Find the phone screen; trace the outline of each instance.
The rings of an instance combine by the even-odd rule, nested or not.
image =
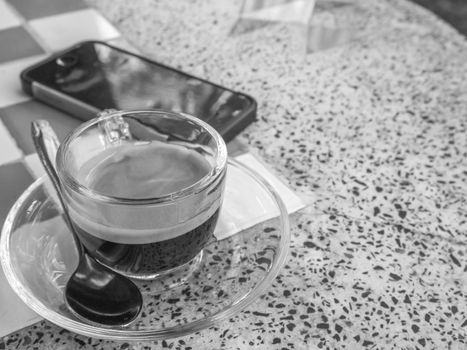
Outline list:
[[[99,109],[113,108],[123,110],[152,108],[170,110],[192,114],[208,122],[215,127],[222,125],[228,118],[232,118],[248,109],[252,103],[246,96],[182,73],[178,71],[98,42],[86,42],[58,57],[51,60],[28,72],[28,78]]]

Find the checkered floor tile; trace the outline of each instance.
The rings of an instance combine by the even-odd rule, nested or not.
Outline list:
[[[32,100],[12,105],[4,108],[0,110],[0,117],[16,141],[19,147],[24,154],[34,153],[33,145],[29,133],[31,122],[37,119],[43,119],[48,120],[51,125],[53,125],[59,139],[63,139],[69,132],[80,124],[80,121],[56,109],[49,107],[42,103]]]
[[[87,39],[122,41],[117,30],[100,14],[86,5],[83,0],[0,0],[0,172],[0,228],[9,210],[20,194],[30,185],[33,180],[42,174],[42,168],[33,150],[30,138],[30,121],[37,119],[48,119],[61,139],[80,122],[72,117],[33,100],[21,90],[20,75],[22,70],[46,57],[51,53]],[[8,303],[0,303],[0,337],[41,319],[16,297],[6,281],[0,267],[0,300],[8,300]]]
[[[0,0],[0,30],[4,29],[5,28],[13,27],[21,25],[21,21],[20,19],[10,7],[6,2]]]
[[[16,60],[44,53],[44,51],[26,30],[21,26],[17,26],[4,29],[0,32],[0,41],[1,45],[9,49],[4,49],[0,50],[0,63]]]
[[[19,77],[22,70],[46,57],[47,55],[72,45],[79,41],[92,39],[106,41],[114,41],[120,38],[119,32],[101,15],[95,10],[90,8],[81,0],[0,0],[0,77],[0,119],[0,165],[21,159],[23,155],[33,152],[29,134],[29,124],[32,120],[42,118],[48,119],[61,137],[80,122],[69,116],[34,101],[22,91]]]
[[[86,4],[81,0],[9,0],[9,2],[14,9],[24,18],[28,20],[60,14],[70,12],[87,8]]]
[[[94,39],[103,41],[113,39],[119,36],[118,31],[101,15],[93,9],[84,9],[86,10],[75,11],[49,17],[46,17],[30,21],[29,23],[32,29],[39,37],[42,42],[49,48],[54,51],[62,50],[74,43],[81,41]]]

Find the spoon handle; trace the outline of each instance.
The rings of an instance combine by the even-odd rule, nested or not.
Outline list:
[[[62,193],[61,185],[56,170],[56,165],[55,161],[59,143],[58,139],[54,131],[47,120],[34,120],[31,125],[31,133],[35,149],[44,168],[51,181],[59,199],[62,208],[64,220],[72,234],[76,247],[80,256],[83,254],[83,248],[74,228],[73,224],[70,218]]]

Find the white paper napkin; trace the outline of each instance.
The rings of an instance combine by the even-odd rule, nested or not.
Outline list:
[[[221,213],[214,233],[217,239],[224,239],[236,233],[279,215],[279,211],[277,206],[271,199],[270,195],[259,184],[252,182],[250,176],[232,167],[228,169],[226,183],[226,188]],[[281,181],[268,170],[263,164],[250,154],[247,153],[236,157],[236,160],[253,170],[262,176],[265,181],[277,192],[284,203],[288,213],[290,214],[304,207],[302,200]]]

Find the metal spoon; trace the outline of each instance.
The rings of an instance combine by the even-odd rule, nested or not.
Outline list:
[[[48,122],[44,120],[40,120],[32,122],[31,129],[34,145],[42,164],[56,191],[63,210],[63,217],[73,237],[79,256],[79,264],[67,283],[65,290],[65,299],[68,306],[75,315],[97,324],[108,326],[127,325],[137,317],[142,307],[142,297],[141,293],[135,284],[127,278],[98,263],[95,259],[88,255],[78,236],[70,219],[62,194],[61,185],[55,169],[55,158],[59,143],[56,135]]]

